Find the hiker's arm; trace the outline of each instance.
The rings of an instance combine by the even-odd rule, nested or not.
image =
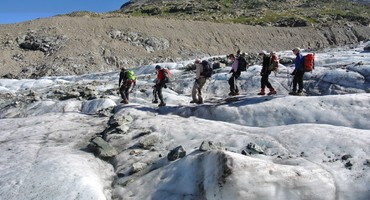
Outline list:
[[[158,71],[157,78],[156,85],[160,85],[159,84],[162,78],[162,73],[161,75],[160,71]]]
[[[118,86],[119,84],[119,88],[120,87],[122,80],[122,76],[120,72],[119,82]]]
[[[136,85],[136,79],[135,81],[134,79],[133,84],[130,90],[130,93],[133,91]]]
[[[234,60],[234,61],[231,66],[231,72],[237,72],[238,66],[238,60]]]
[[[201,64],[196,64],[196,75],[195,79],[199,79],[200,78],[201,70],[202,72],[201,68],[202,68]]]

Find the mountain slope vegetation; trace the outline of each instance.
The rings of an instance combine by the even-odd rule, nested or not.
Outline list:
[[[369,1],[330,0],[242,0],[218,0],[214,1],[206,0],[189,1],[175,0],[166,1],[158,0],[138,0],[134,1],[130,1],[122,6],[119,12],[136,16],[153,16],[192,20],[202,20],[215,22],[232,23],[238,23],[251,25],[276,26],[286,26],[290,27],[314,25],[338,23],[353,22],[365,25],[369,25],[369,16],[370,10]]]

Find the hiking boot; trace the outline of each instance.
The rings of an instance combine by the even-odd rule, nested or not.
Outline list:
[[[261,88],[261,91],[257,94],[260,95],[265,95],[265,88]]]
[[[158,100],[152,100],[152,103],[158,103]]]
[[[193,101],[190,101],[190,103],[197,103],[199,101],[195,100],[191,100]]]
[[[201,100],[200,99],[199,101],[195,103],[199,104],[203,104],[203,101]]]
[[[276,92],[273,87],[270,87],[269,89],[270,93],[269,91],[268,95],[272,95],[276,94]]]
[[[273,90],[269,92],[268,95],[273,95],[277,93],[275,90]]]
[[[235,92],[231,92],[227,95],[232,96],[236,95],[235,94]]]
[[[298,94],[294,91],[290,92],[289,91],[289,95],[296,95]]]
[[[235,92],[234,95],[234,96],[239,95],[241,94],[239,92]]]
[[[129,100],[124,99],[121,101],[121,103],[126,104],[130,103],[127,101]]]
[[[166,103],[162,102],[158,105],[159,107],[166,106]]]
[[[299,91],[295,94],[299,96],[300,96],[304,95],[303,91]]]

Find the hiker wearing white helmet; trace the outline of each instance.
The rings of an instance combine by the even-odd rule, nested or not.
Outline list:
[[[194,84],[192,90],[192,101],[189,102],[192,103],[203,104],[202,89],[206,82],[206,78],[203,73],[204,69],[204,68],[200,60],[201,59],[196,59],[194,63],[196,68],[196,75]]]

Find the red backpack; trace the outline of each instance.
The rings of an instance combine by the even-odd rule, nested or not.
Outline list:
[[[305,72],[311,72],[314,68],[314,54],[306,54],[308,55],[304,55],[303,58],[303,67]]]

